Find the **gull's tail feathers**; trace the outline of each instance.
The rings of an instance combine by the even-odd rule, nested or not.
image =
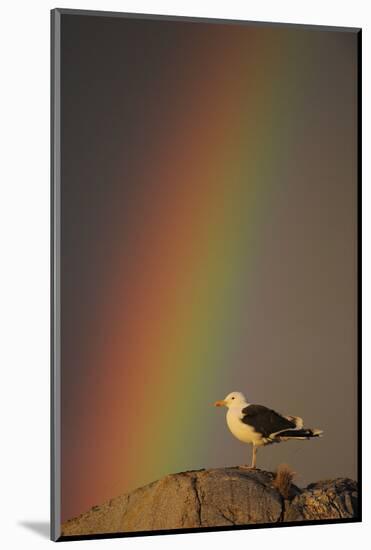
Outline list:
[[[287,419],[295,424],[295,428],[298,429],[302,429],[304,424],[303,420],[301,417],[295,416],[286,416]]]
[[[275,439],[283,440],[294,439],[309,439],[317,437],[321,437],[324,433],[323,430],[317,429],[306,429],[293,429],[285,430],[275,434]]]

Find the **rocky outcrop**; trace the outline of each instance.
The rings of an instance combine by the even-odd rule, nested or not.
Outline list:
[[[328,519],[351,518],[356,517],[357,513],[357,504],[358,496],[357,483],[349,479],[339,478],[339,479],[323,481],[311,484],[307,488],[301,492],[290,502],[285,515],[285,521],[315,520]]]
[[[268,523],[293,522],[308,520],[323,520],[339,518],[354,518],[357,514],[357,483],[351,480],[341,478],[312,484],[302,490],[286,479],[283,483],[280,476],[267,471],[246,469],[239,467],[226,468],[191,471],[170,475],[125,495],[110,500],[67,522],[62,525],[62,536],[120,532],[150,531]]]

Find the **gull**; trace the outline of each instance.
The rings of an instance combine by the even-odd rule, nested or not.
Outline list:
[[[256,469],[256,460],[257,448],[263,446],[293,439],[309,439],[322,436],[323,431],[318,429],[304,428],[302,418],[295,416],[285,416],[273,410],[262,405],[253,404],[249,404],[244,395],[240,392],[231,392],[222,400],[217,401],[213,404],[218,407],[226,406],[228,410],[226,417],[228,427],[234,436],[239,440],[245,443],[252,444],[253,448],[251,468]]]

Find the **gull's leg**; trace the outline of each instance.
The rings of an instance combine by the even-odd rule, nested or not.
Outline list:
[[[253,445],[252,460],[251,468],[254,469],[256,468],[256,461],[257,449],[255,445]]]
[[[253,443],[252,457],[252,461],[251,465],[243,465],[239,466],[239,468],[248,470],[255,469],[256,469],[256,460],[257,452],[257,448]]]

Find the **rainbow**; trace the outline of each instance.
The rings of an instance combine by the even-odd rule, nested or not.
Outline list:
[[[285,83],[293,75],[288,56],[293,44],[294,31],[225,25],[178,24],[177,31],[187,37],[188,50],[176,53],[182,58],[182,72],[176,71],[176,64],[163,70],[172,86],[170,115],[163,125],[151,114],[157,125],[140,130],[151,134],[134,176],[118,158],[114,176],[124,187],[133,186],[133,205],[114,208],[101,239],[106,247],[107,267],[95,309],[91,312],[95,325],[95,333],[81,338],[81,344],[89,348],[89,378],[76,381],[82,413],[69,428],[70,466],[62,468],[62,521],[96,504],[170,473],[196,467],[207,467],[208,451],[207,433],[211,416],[211,403],[228,387],[228,365],[243,354],[244,336],[249,320],[249,297],[254,288],[250,270],[259,247],[259,236],[273,200],[273,183],[284,159],[277,151],[277,141],[286,132],[288,144],[292,138],[285,103]],[[154,111],[157,103],[153,101],[142,108]],[[153,94],[159,93],[161,83],[155,81]],[[200,449],[197,464],[194,459],[194,448]],[[122,253],[122,238],[129,242]]]

